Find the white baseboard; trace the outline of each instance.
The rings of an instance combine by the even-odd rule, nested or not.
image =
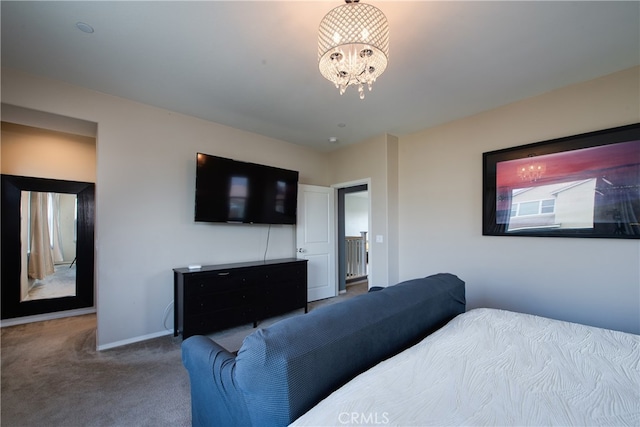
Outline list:
[[[0,328],[19,325],[23,324],[50,320],[96,313],[96,308],[79,309],[29,316],[0,320]],[[106,350],[134,343],[173,334],[173,331],[166,330],[146,335],[97,346],[98,351]]]
[[[100,351],[106,350],[122,346],[139,342],[168,335],[173,334],[173,331],[162,331],[150,334],[149,334],[115,342],[97,346],[97,350]]]
[[[51,320],[67,317],[77,316],[96,313],[96,307],[90,307],[92,308],[79,309],[64,311],[22,317],[0,320],[0,327],[6,327],[29,323]]]

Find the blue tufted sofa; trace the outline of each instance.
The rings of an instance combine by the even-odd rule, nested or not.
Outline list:
[[[286,319],[264,329],[259,329],[246,338],[236,356],[204,336],[192,336],[182,343],[182,359],[190,377],[193,426],[287,426],[336,389],[360,373],[417,342],[465,310],[465,283],[452,274],[443,273],[408,281],[349,299],[343,302],[315,309],[306,314]]]

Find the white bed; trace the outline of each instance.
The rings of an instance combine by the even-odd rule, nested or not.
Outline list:
[[[627,425],[640,426],[640,336],[507,311],[491,309],[474,309],[455,318],[444,327],[414,346],[366,371],[333,393],[292,424],[296,426],[385,425],[407,426],[450,425],[559,425],[584,426]]]

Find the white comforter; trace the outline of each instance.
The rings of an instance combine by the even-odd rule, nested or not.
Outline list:
[[[292,424],[296,426],[392,425],[402,426],[458,425],[537,425],[541,426],[562,425],[582,426],[587,425],[640,425],[640,336],[518,313],[491,309],[475,309],[458,316],[443,328],[413,347],[363,373],[335,392]]]

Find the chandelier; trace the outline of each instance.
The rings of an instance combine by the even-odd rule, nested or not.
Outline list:
[[[365,85],[371,90],[373,82],[385,71],[388,61],[389,30],[387,20],[384,14],[377,8],[368,4],[359,3],[359,0],[345,0],[346,4],[332,9],[322,20],[319,27],[318,48],[319,70],[324,77],[335,84],[341,95],[345,92],[348,86],[353,85],[358,87],[360,99],[364,99],[365,95],[364,90]]]
[[[528,163],[518,167],[517,172],[519,178],[523,181],[528,181],[533,182],[537,181],[542,178],[546,170],[546,166],[545,163],[533,161],[533,159]],[[528,158],[533,158],[535,155],[529,155]]]

